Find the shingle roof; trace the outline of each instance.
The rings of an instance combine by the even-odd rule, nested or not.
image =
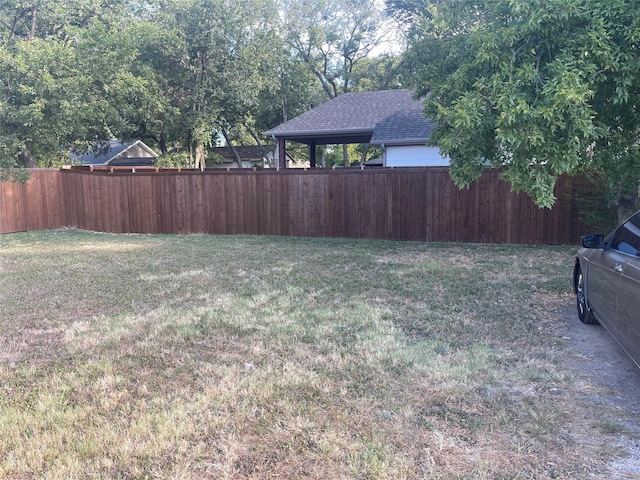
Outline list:
[[[396,113],[384,119],[376,125],[370,143],[373,144],[389,144],[393,145],[410,144],[424,144],[434,130],[435,126],[432,121],[424,117],[421,102],[417,107],[409,109],[406,111]]]
[[[114,157],[127,150],[134,142],[121,143],[115,140],[113,140],[108,142],[107,148],[97,151],[89,151],[83,154],[73,156],[83,164],[98,165],[105,164]]]
[[[433,127],[422,116],[422,102],[414,99],[408,90],[385,90],[387,91],[359,92],[342,94],[326,103],[264,133],[264,135],[300,141],[307,143],[312,140],[321,143],[341,143],[328,140],[348,140],[364,143],[369,142],[372,134],[376,138],[378,125],[382,128],[380,136],[388,142],[393,140],[389,135],[396,135],[407,139],[405,132],[413,137],[424,132],[430,133]],[[423,136],[421,140],[425,141],[428,136]]]
[[[242,161],[243,160],[260,160],[266,157],[270,150],[273,150],[273,148],[257,146],[248,146],[244,145],[242,146],[234,146]],[[223,157],[227,161],[232,162],[237,161],[230,146],[224,147],[216,147],[212,149],[213,152]]]
[[[73,154],[70,158],[86,165],[103,165],[108,163],[135,145],[140,145],[145,150],[149,152],[150,158],[158,158],[157,154],[142,142],[138,140],[123,143],[117,140],[110,140],[105,149],[95,152],[91,150],[83,154]]]

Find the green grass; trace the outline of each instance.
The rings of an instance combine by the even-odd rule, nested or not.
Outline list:
[[[578,478],[597,473],[603,464],[596,455],[616,432],[601,427],[616,424],[588,414],[591,387],[570,367],[558,313],[571,304],[571,275],[573,248],[481,245],[453,245],[372,241],[254,237],[110,235],[62,230],[5,235],[0,238],[0,478],[319,478],[415,479],[420,478]]]

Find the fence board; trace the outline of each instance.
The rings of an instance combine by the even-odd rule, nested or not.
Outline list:
[[[62,191],[61,178],[58,170],[44,170],[33,171],[27,183],[0,182],[0,233],[42,229],[59,228],[67,225],[67,216],[65,210],[65,203],[62,197]]]
[[[556,189],[557,203],[552,210],[539,210],[526,195],[511,193],[509,184],[501,180],[499,171],[489,170],[468,189],[458,190],[450,180],[447,168],[348,169],[274,172],[270,171],[192,172],[137,170],[133,173],[80,170],[33,170],[26,184],[0,183],[0,233],[69,226],[106,232],[256,234],[319,237],[347,237],[403,240],[559,244],[575,243],[588,228],[580,222],[574,199],[575,189],[584,187],[579,179],[561,177]]]

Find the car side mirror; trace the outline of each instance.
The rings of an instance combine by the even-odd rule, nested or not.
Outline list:
[[[604,244],[604,235],[600,234],[590,234],[592,235],[581,236],[581,243],[584,248],[596,249],[597,248],[602,248]]]

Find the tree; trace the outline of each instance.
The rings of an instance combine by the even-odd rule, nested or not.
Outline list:
[[[487,165],[501,168],[504,176],[516,191],[525,191],[540,207],[551,207],[555,200],[553,190],[558,176],[593,169],[602,171],[612,189],[611,200],[617,204],[622,215],[637,202],[640,179],[640,156],[638,150],[640,135],[640,3],[636,0],[479,0],[471,3],[463,0],[395,0],[388,6],[412,24],[406,61],[413,72],[417,95],[427,95],[424,112],[438,122],[430,141],[451,158],[451,175],[457,185],[463,187],[478,178]]]
[[[267,74],[276,80],[275,88],[262,91],[259,97],[259,105],[254,119],[257,131],[264,131],[299,115],[323,103],[326,99],[326,95],[313,75],[304,63],[300,61],[291,50],[283,45],[271,65],[271,71]]]
[[[74,66],[73,50],[58,41],[35,39],[27,42],[20,41],[11,48],[0,48],[0,72],[2,72],[2,84],[0,88],[0,140],[2,147],[3,166],[8,168],[20,166],[35,167],[37,157],[51,163],[61,155],[60,144],[69,142],[80,125],[76,113],[77,101],[82,102],[83,75]]]
[[[175,138],[179,144],[186,146],[194,163],[203,166],[206,148],[220,137],[225,137],[230,144],[234,141],[232,133],[240,125],[252,130],[259,107],[261,93],[276,89],[278,78],[271,74],[271,65],[275,62],[281,43],[272,20],[276,13],[274,5],[268,0],[253,3],[242,0],[171,0],[161,4],[154,20],[158,26],[158,33],[150,38],[153,54],[143,53],[144,62],[149,64],[159,89],[166,91],[171,107],[179,112],[171,114],[170,137]],[[167,49],[162,39],[162,32],[171,32],[171,48]]]
[[[114,134],[125,130],[127,104],[122,94],[138,81],[130,72],[132,57],[122,34],[132,19],[123,1],[107,5],[94,0],[80,0],[62,3],[44,0],[14,0],[3,4],[0,8],[4,21],[0,25],[3,42],[0,46],[0,165],[6,174],[17,167],[49,166],[61,162],[72,148],[87,148],[89,144],[109,140]]]
[[[348,0],[344,1],[330,0],[321,1],[309,0],[283,0],[284,26],[285,41],[318,80],[329,99],[350,91],[352,87],[352,73],[355,66],[369,55],[384,39],[384,32],[380,29],[384,22],[384,13],[374,0]]]
[[[246,10],[246,3],[242,3],[243,8],[236,9],[234,18],[229,18],[228,10],[226,20],[231,24],[227,26],[227,38],[229,42],[226,48],[225,65],[221,81],[224,86],[224,93],[219,100],[221,111],[213,124],[231,148],[240,168],[242,164],[234,145],[233,131],[247,130],[254,140],[261,146],[259,134],[256,129],[255,120],[260,113],[261,95],[276,92],[280,84],[278,77],[272,74],[273,65],[278,63],[283,44],[276,30],[275,5],[269,1],[250,3],[250,9]]]
[[[128,120],[124,128],[117,136],[124,139],[141,139],[159,149],[162,154],[167,154],[171,147],[181,143],[186,128],[181,113],[181,109],[184,98],[182,84],[186,79],[186,70],[180,61],[183,44],[180,32],[153,19],[142,19],[125,30],[123,39],[133,59],[129,64],[129,80],[124,87],[114,92],[114,100]]]
[[[401,61],[400,55],[396,54],[385,53],[385,54],[374,56],[363,59],[353,69],[352,75],[354,90],[361,91],[367,91],[384,90],[402,88],[405,82],[405,76],[404,67]]]
[[[307,67],[320,84],[328,99],[334,98],[340,94],[349,92],[357,88],[355,84],[358,77],[356,68],[370,56],[374,50],[390,37],[390,28],[384,11],[376,0],[282,0],[282,9],[285,19],[283,23],[285,41],[291,50]],[[343,160],[344,166],[350,165],[346,144],[343,148]]]
[[[268,74],[266,65],[273,60],[274,44],[281,43],[268,19],[277,11],[269,2],[188,0],[146,2],[134,0],[76,0],[65,2],[50,0],[8,0],[0,5],[0,149],[4,167],[47,165],[55,164],[73,148],[79,150],[98,146],[111,138],[151,140],[165,154],[171,146],[186,147],[195,163],[203,164],[205,147],[221,129],[226,135],[238,122],[250,125],[256,109],[258,94],[278,81]]]
[[[175,154],[171,161],[183,161],[185,151],[193,164],[204,165],[205,148],[224,137],[230,145],[248,138],[260,144],[260,132],[322,103],[323,99],[354,89],[397,85],[397,63],[393,57],[366,58],[385,39],[379,27],[385,21],[378,1],[373,0],[323,1],[295,0],[85,0],[5,0],[0,3],[0,167],[51,166],[63,162],[70,152],[99,147],[112,139],[142,138],[165,154]]]

